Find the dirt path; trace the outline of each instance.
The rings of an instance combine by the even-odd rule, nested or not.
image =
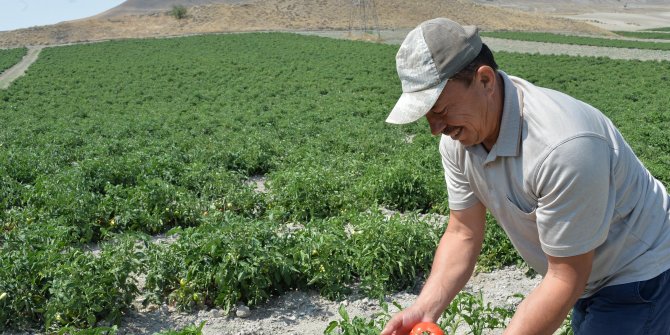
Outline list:
[[[655,50],[635,49],[593,46],[579,45],[573,45],[553,43],[522,41],[484,37],[483,40],[493,51],[503,51],[525,53],[535,53],[549,55],[560,55],[600,57],[607,57],[613,59],[650,61],[648,60],[665,61],[670,61],[670,51],[662,50]]]
[[[484,37],[483,40],[494,52],[499,51],[526,53],[534,53],[550,55],[588,56],[593,57],[608,57],[612,59],[635,60],[643,60],[670,61],[670,51],[662,50],[656,50],[634,49],[563,44],[555,43],[524,41]],[[396,30],[384,30],[380,31],[381,40],[385,43],[390,44],[401,44],[410,29],[400,29]],[[316,35],[326,37],[342,39],[347,39],[351,38],[348,31],[336,30],[324,30],[322,31],[305,31],[296,33],[308,35]],[[368,40],[376,36],[366,36]]]
[[[31,64],[37,60],[39,54],[43,47],[41,46],[30,46],[27,53],[19,63],[18,63],[1,74],[0,75],[0,89],[7,89],[12,82],[16,79],[23,75]]]

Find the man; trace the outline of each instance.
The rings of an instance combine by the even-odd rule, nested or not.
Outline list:
[[[397,68],[404,92],[387,119],[388,123],[405,124],[426,117],[433,135],[441,135],[440,147],[451,211],[448,226],[438,246],[430,275],[415,303],[391,318],[381,335],[406,334],[419,321],[435,321],[470,278],[484,239],[486,209],[496,218],[526,262],[544,278],[519,306],[504,334],[553,334],[573,308],[572,326],[576,334],[670,334],[670,200],[664,186],[645,169],[610,120],[593,107],[559,92],[539,87],[498,70],[491,51],[483,44],[475,27],[463,27],[452,21],[440,18],[424,22],[408,34],[396,56]]]

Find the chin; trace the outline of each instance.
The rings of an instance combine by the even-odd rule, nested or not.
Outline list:
[[[480,141],[474,141],[465,139],[463,140],[459,140],[459,141],[462,145],[466,147],[470,147],[478,145],[484,143]]]

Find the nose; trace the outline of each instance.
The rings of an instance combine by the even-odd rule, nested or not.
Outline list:
[[[442,134],[442,130],[440,130],[444,128],[439,128],[432,125],[430,126],[431,132],[431,134],[434,136],[438,136]]]
[[[427,120],[429,124],[431,133],[433,136],[437,136],[443,133],[443,131],[446,127],[446,124],[443,122],[438,118],[430,117],[430,113],[426,115]]]

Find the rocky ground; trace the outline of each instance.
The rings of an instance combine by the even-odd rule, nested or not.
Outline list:
[[[358,316],[369,318],[381,312],[378,301],[355,294],[341,302],[329,301],[312,292],[295,291],[272,299],[269,303],[250,310],[243,306],[229,315],[224,315],[217,309],[200,311],[196,313],[180,313],[165,305],[153,310],[142,309],[133,312],[123,319],[119,334],[152,334],[161,330],[181,328],[193,324],[205,323],[203,334],[258,335],[293,335],[322,334],[330,322],[341,319],[338,313],[338,309],[342,303],[351,317]],[[481,273],[474,276],[466,287],[466,291],[472,293],[482,292],[485,302],[491,302],[492,305],[504,307],[517,304],[520,300],[515,294],[527,295],[540,281],[540,277],[527,277],[521,269],[511,267],[488,273]],[[395,301],[405,308],[413,303],[417,296],[419,288],[394,294],[388,297],[387,302]],[[463,327],[461,334],[467,334],[467,327]],[[398,311],[393,307],[391,311]],[[501,333],[495,331],[491,334]]]

